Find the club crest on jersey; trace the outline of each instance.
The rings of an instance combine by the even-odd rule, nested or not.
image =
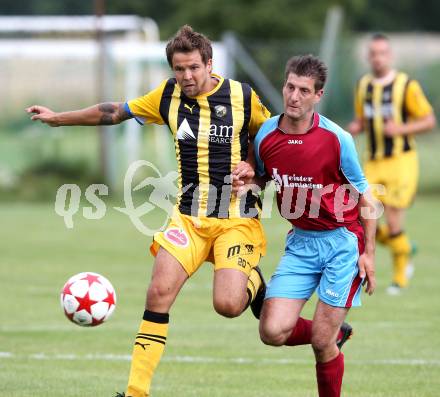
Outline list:
[[[227,110],[226,106],[222,105],[216,105],[214,109],[215,109],[215,113],[217,117],[221,118],[225,116],[227,114]]]
[[[189,239],[186,233],[183,229],[174,228],[170,228],[165,231],[164,235],[166,239],[174,245],[178,247],[185,248],[187,247],[189,243]]]

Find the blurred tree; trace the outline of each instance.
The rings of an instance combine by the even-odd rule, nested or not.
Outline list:
[[[45,15],[74,15],[89,14],[93,13],[93,1],[88,1],[66,0],[61,1],[57,0],[21,0],[17,1],[5,0],[0,0],[0,15],[39,15],[37,14]]]
[[[191,24],[194,28],[204,32],[213,39],[219,39],[222,33],[228,30],[232,30],[242,36],[267,39],[278,38],[302,37],[313,38],[319,37],[322,31],[322,26],[328,7],[334,4],[340,4],[350,13],[363,9],[367,0],[341,0],[337,1],[319,0],[313,0],[306,2],[299,0],[248,0],[224,0],[220,3],[216,0],[209,0],[186,2],[175,0],[161,0],[159,6],[157,0],[148,2],[141,0],[127,0],[123,3],[113,1],[109,7],[109,12],[123,13],[134,12],[140,15],[149,15],[158,22],[161,30],[162,37],[167,38],[173,35],[178,27],[186,23]]]
[[[360,6],[350,15],[352,29],[359,31],[371,30],[382,31],[440,31],[440,26],[438,22],[438,15],[440,15],[440,2],[437,0],[424,0],[423,2],[416,0],[400,0],[397,2],[385,2],[381,0],[371,0],[361,2]]]
[[[204,32],[213,39],[218,39],[225,30],[232,30],[243,36],[255,38],[274,39],[295,37],[312,38],[319,37],[327,10],[331,5],[340,4],[345,10],[347,28],[356,31],[368,31],[375,30],[394,31],[423,30],[440,31],[438,20],[440,13],[440,1],[436,0],[400,0],[396,2],[386,2],[382,0],[310,0],[306,2],[299,0],[224,0],[220,2],[216,0],[187,1],[171,0],[107,0],[107,13],[112,14],[133,14],[150,17],[156,20],[160,26],[162,38],[167,39],[176,31],[177,27],[187,23]],[[18,1],[0,0],[0,13],[4,15],[42,14],[51,15],[55,14],[72,15],[90,14],[94,12],[93,1],[63,0],[24,0]]]

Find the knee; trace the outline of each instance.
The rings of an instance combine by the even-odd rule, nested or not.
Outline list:
[[[280,346],[284,345],[286,338],[284,334],[281,329],[273,324],[260,322],[259,332],[260,334],[260,338],[263,343],[267,345],[274,346]]]
[[[334,348],[334,341],[332,344],[332,341],[325,337],[325,336],[317,334],[312,334],[311,340],[311,344],[315,354],[320,355],[324,354],[330,350]]]
[[[171,287],[161,283],[152,283],[149,287],[147,293],[147,305],[155,305],[161,303],[165,303],[173,300],[172,288]]]
[[[213,304],[215,311],[219,314],[225,317],[229,318],[233,318],[238,316],[242,313],[243,309],[235,300],[229,297],[222,297],[220,298],[215,298]]]

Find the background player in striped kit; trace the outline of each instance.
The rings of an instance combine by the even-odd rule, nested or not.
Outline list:
[[[409,238],[405,230],[405,212],[414,200],[418,181],[418,162],[414,135],[433,129],[436,123],[432,108],[417,81],[411,78],[405,73],[392,68],[392,53],[389,39],[381,34],[376,34],[370,39],[368,56],[371,72],[362,77],[356,86],[355,99],[355,120],[349,124],[348,130],[355,135],[365,131],[367,135],[367,150],[364,168],[366,177],[370,184],[380,184],[385,186],[386,194],[376,196],[383,202],[385,209],[385,223],[378,226],[377,241],[385,245],[390,249],[393,259],[393,282],[387,290],[390,294],[398,294],[408,283],[408,278],[412,273],[412,265],[409,265],[412,248]]]

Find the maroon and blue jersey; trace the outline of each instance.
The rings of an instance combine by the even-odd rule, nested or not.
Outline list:
[[[358,274],[358,260],[364,249],[364,232],[359,220],[358,197],[367,190],[368,185],[361,169],[352,137],[336,124],[319,114],[315,114],[310,129],[304,134],[287,134],[279,126],[280,116],[273,117],[262,125],[255,139],[255,150],[258,176],[268,175],[274,180],[277,192],[277,201],[281,215],[290,221],[295,227],[287,236],[285,252],[276,270],[268,284],[265,298],[309,299],[315,289],[320,300],[329,305],[337,307],[360,306],[361,279]]]
[[[367,190],[368,185],[361,168],[353,140],[350,134],[330,120],[315,112],[312,127],[304,134],[287,134],[279,126],[280,116],[271,117],[262,125],[255,139],[255,151],[258,176],[266,175],[271,177],[275,183],[277,192],[277,202],[281,215],[290,221],[294,226],[306,230],[332,230],[339,227],[345,227],[355,233],[363,242],[363,231],[359,221],[358,197]]]

